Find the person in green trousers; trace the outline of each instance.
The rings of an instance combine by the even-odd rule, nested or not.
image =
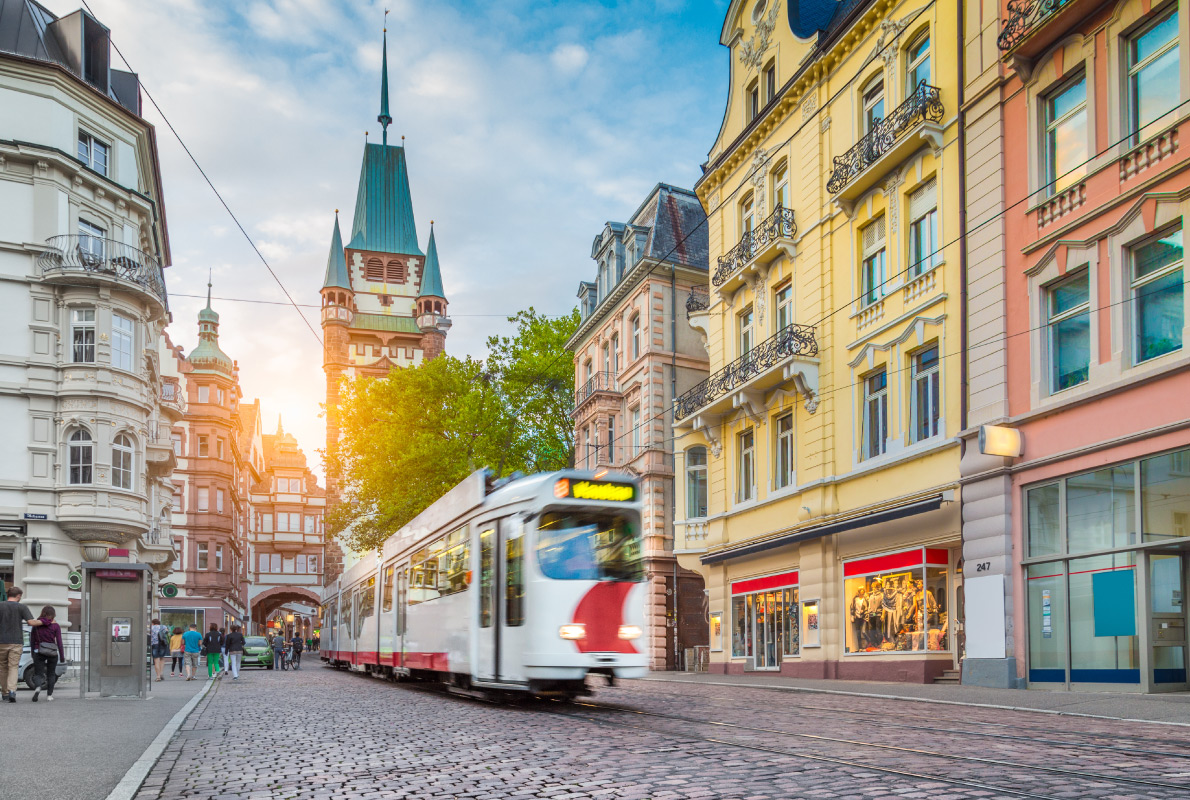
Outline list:
[[[211,623],[208,632],[204,637],[202,642],[206,658],[208,673],[208,678],[212,678],[220,674],[220,663],[223,644],[223,635],[219,630],[216,623]]]

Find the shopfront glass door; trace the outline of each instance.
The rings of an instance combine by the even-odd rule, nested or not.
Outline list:
[[[1154,689],[1161,691],[1185,690],[1187,686],[1186,652],[1187,646],[1184,594],[1186,580],[1184,555],[1180,554],[1162,554],[1154,553],[1149,556],[1149,570],[1151,609],[1152,678]]]
[[[782,647],[783,609],[778,597],[779,592],[761,592],[752,596],[753,623],[755,648],[755,665],[757,669],[779,669],[781,660]]]

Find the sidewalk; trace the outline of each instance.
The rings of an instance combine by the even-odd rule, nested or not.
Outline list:
[[[208,684],[205,678],[187,682],[181,678],[167,679],[153,684],[148,699],[79,699],[79,681],[59,682],[53,702],[46,702],[44,692],[37,704],[31,703],[32,691],[21,685],[16,704],[0,703],[0,796],[7,798],[37,798],[41,800],[104,800],[177,712]]]
[[[696,683],[710,686],[760,688],[792,692],[821,693],[900,699],[913,701],[973,705],[1042,712],[1190,725],[1190,693],[1153,694],[995,689],[959,685],[801,679],[765,674],[730,675],[699,673],[653,672],[643,680],[674,683]]]

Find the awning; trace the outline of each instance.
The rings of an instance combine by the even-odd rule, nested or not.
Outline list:
[[[713,564],[835,534],[845,531],[891,521],[939,509],[947,499],[947,494],[940,493],[933,496],[851,518],[796,531],[758,542],[748,543],[703,555],[699,558],[702,564]]]

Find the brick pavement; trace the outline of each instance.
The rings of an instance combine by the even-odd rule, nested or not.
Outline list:
[[[794,696],[757,689],[637,682],[598,691],[591,705],[535,702],[511,707],[454,698],[417,686],[396,685],[311,665],[297,673],[253,673],[235,684],[225,680],[196,708],[142,787],[137,800],[263,800],[267,798],[358,800],[365,798],[520,798],[654,800],[784,800],[795,798],[927,798],[934,800],[1026,796],[1064,798],[1190,798],[1190,729],[1141,723],[1121,723],[963,707],[817,695]],[[956,755],[997,760],[999,764],[952,758]],[[729,721],[738,727],[707,724],[708,720]],[[1041,767],[1069,770],[1072,774],[1041,771]],[[607,706],[651,712],[652,716]],[[902,749],[876,749],[865,743]]]

